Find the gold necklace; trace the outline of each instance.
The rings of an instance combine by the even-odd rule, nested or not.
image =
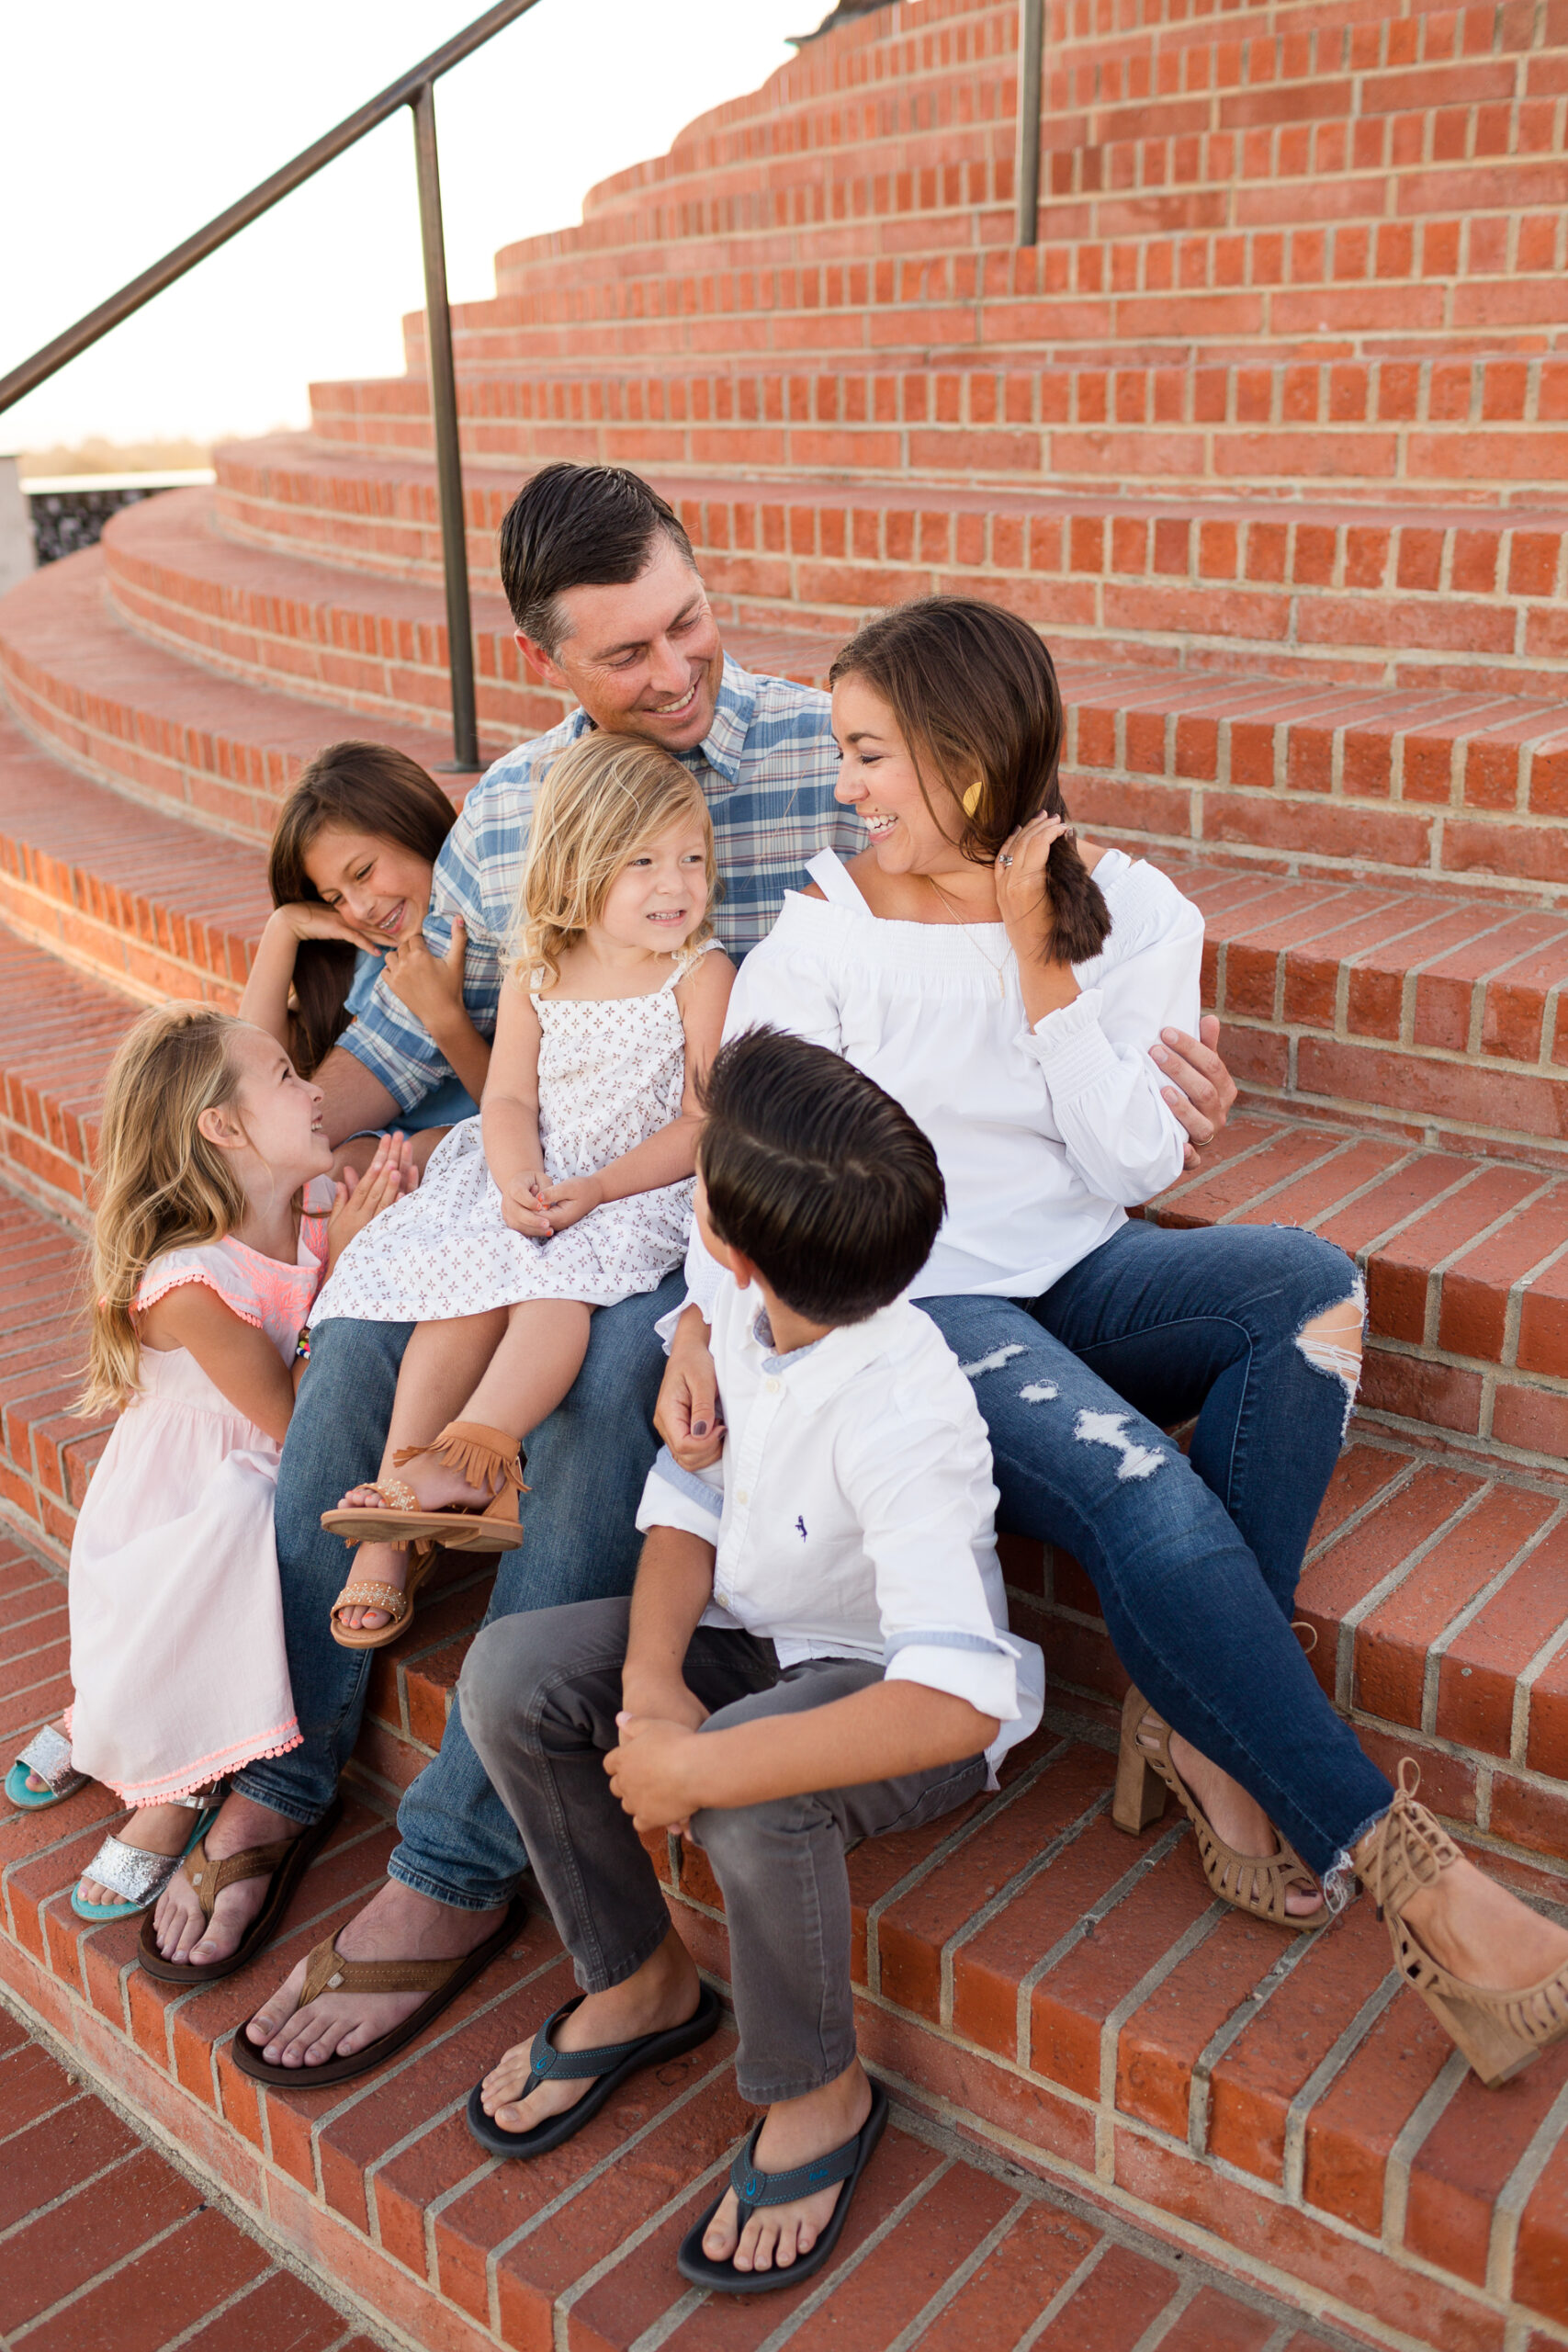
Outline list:
[[[1006,952],[1001,963],[997,963],[980,945],[974,934],[978,926],[969,923],[961,908],[957,908],[931,874],[924,876],[946,910],[950,912],[982,961],[998,978],[999,994],[1006,998]]]

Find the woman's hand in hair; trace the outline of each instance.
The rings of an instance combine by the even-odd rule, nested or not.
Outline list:
[[[463,993],[468,938],[463,917],[452,917],[450,944],[444,956],[434,955],[421,930],[415,930],[387,956],[383,974],[390,989],[438,1044],[457,1025],[469,1026]]]
[[[1066,819],[1043,812],[1007,838],[997,856],[994,871],[999,913],[1017,958],[1026,1014],[1032,1025],[1074,1001],[1079,992],[1070,962],[1055,956],[1046,868],[1052,847],[1071,831]]]

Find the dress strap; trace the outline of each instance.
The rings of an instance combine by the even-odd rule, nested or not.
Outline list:
[[[819,853],[808,862],[806,870],[823,893],[825,899],[833,905],[861,913],[870,913],[868,903],[842,861],[834,851],[828,849]]]
[[[719,946],[720,943],[716,937],[711,937],[697,947],[683,954],[675,967],[661,985],[657,994],[671,992],[688,976],[704,956]]]

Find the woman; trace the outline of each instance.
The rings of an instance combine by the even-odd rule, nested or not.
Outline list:
[[[1341,1443],[1360,1363],[1361,1284],[1343,1254],[1307,1233],[1263,1227],[1176,1232],[1125,1216],[1179,1172],[1182,1140],[1147,1053],[1164,1025],[1195,1027],[1201,922],[1171,884],[1146,865],[1070,836],[1057,779],[1062,709],[1049,655],[1026,625],[991,605],[934,598],[894,612],[852,639],[832,672],[840,797],[866,821],[872,847],[848,867],[826,854],[739,977],[728,1030],[766,1021],[831,1046],[886,1087],[932,1136],[948,1186],[949,1218],[916,1292],[970,1374],[991,1436],[1004,1526],[1065,1546],[1086,1566],[1130,1675],[1114,1813],[1124,1828],[1143,1827],[1170,1791],[1189,1811],[1210,1885],[1228,1902],[1292,1929],[1320,1926],[1346,1901],[1353,1873],[1375,1885],[1405,1967],[1486,2080],[1502,2080],[1568,2026],[1568,1938],[1475,1872],[1404,1790],[1397,1798],[1324,1696],[1289,1627],[1301,1559]],[[681,1459],[695,1464],[715,1407],[700,1311],[688,1307],[673,1343],[659,1424]],[[1196,1418],[1186,1457],[1163,1432]]]

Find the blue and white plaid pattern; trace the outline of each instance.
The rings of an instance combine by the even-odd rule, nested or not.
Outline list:
[[[738,959],[767,933],[781,909],[784,889],[801,885],[807,862],[826,847],[852,855],[865,845],[860,820],[833,799],[839,756],[830,733],[829,697],[821,691],[772,676],[753,676],[727,656],[712,728],[701,746],[681,757],[701,784],[712,818],[723,890],[716,922],[721,943]],[[493,1035],[505,944],[513,930],[536,789],[552,760],[592,724],[580,708],[551,731],[504,754],[471,790],[437,861],[426,938],[436,955],[447,951],[451,916],[461,913],[469,933],[463,989],[467,1009],[481,1035]],[[367,1009],[340,1040],[407,1111],[451,1074],[449,1065],[418,1021],[378,979]]]

